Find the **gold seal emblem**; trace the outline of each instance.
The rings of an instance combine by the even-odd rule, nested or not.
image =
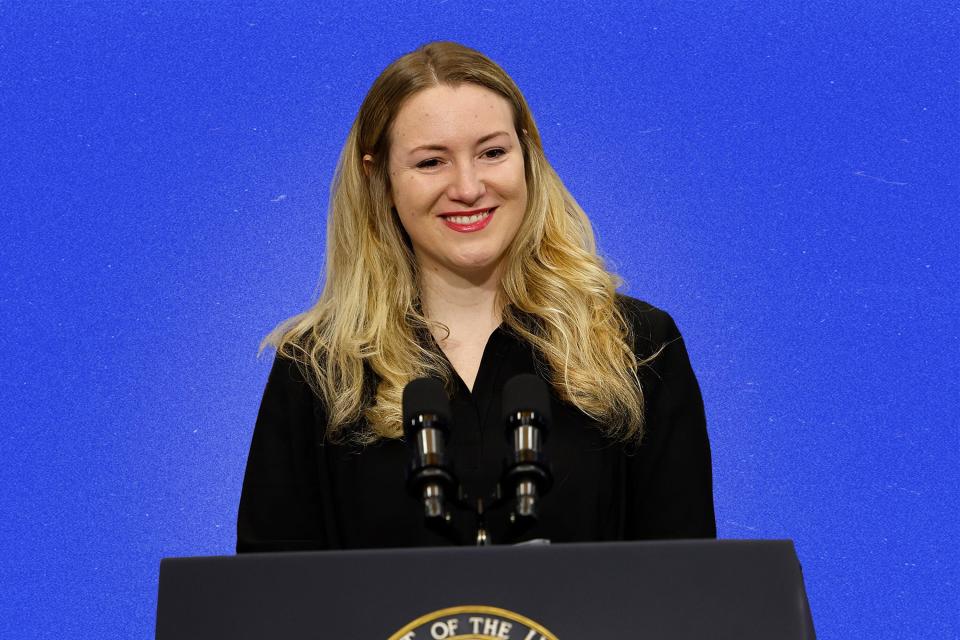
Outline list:
[[[517,613],[497,607],[478,605],[474,606],[460,606],[443,609],[422,616],[411,622],[389,637],[390,640],[558,640],[556,636],[538,623]]]

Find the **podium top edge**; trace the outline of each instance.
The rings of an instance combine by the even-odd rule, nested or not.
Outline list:
[[[585,542],[538,544],[500,545],[485,546],[403,547],[333,550],[276,551],[225,555],[195,556],[177,556],[161,558],[161,564],[183,560],[195,561],[205,559],[213,561],[228,559],[235,561],[246,559],[287,558],[331,556],[360,558],[369,557],[400,556],[427,553],[442,556],[447,554],[484,553],[504,554],[593,552],[597,551],[621,552],[629,549],[636,550],[652,549],[677,550],[684,548],[750,547],[787,548],[795,554],[793,539],[677,539],[671,540]]]

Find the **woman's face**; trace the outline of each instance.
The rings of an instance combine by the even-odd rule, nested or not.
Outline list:
[[[466,278],[487,277],[495,273],[506,250],[516,234],[525,213],[527,198],[523,153],[515,130],[511,105],[503,97],[478,85],[462,84],[456,87],[440,85],[423,90],[410,97],[399,111],[392,126],[388,166],[393,204],[410,239],[421,270],[454,273]]]

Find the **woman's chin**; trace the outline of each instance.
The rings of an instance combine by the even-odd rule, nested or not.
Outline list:
[[[448,264],[448,269],[452,272],[462,277],[473,280],[478,278],[483,279],[487,278],[495,272],[499,264],[499,256],[485,255],[474,255],[458,256],[456,260],[451,260]]]

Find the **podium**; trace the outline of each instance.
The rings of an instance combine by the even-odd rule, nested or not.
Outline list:
[[[418,640],[425,639],[596,640],[602,638],[653,640],[811,640],[815,638],[800,567],[791,541],[686,541],[632,542],[279,553],[197,558],[169,558],[161,561],[156,636],[157,640],[276,640]]]

